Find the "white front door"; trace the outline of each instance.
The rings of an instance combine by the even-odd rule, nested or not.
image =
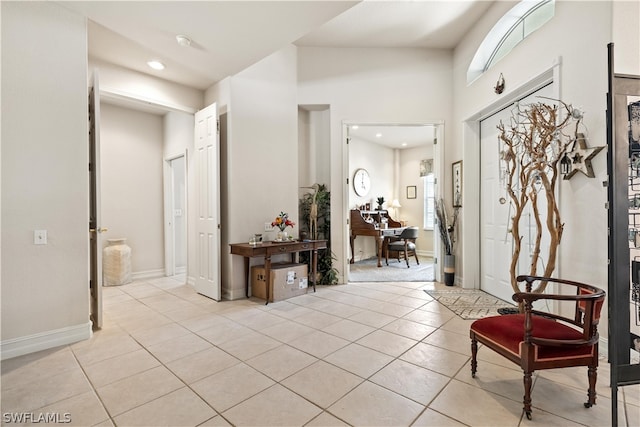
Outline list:
[[[196,189],[196,259],[195,288],[198,293],[219,301],[221,294],[220,267],[219,198],[219,142],[217,120],[217,108],[215,103],[196,113],[195,118],[195,147],[194,158]]]
[[[515,106],[510,106],[482,120],[480,124],[480,169],[481,189],[480,206],[481,272],[481,290],[511,303],[513,292],[510,281],[510,266],[514,244],[511,232],[511,219],[514,214],[514,208],[506,191],[504,165],[500,160],[501,147],[498,140],[498,131],[496,127],[501,121],[507,125],[511,122]],[[529,274],[531,253],[535,239],[535,223],[529,206],[522,216],[520,222],[520,234],[522,238],[521,252],[516,270],[517,274]],[[521,109],[530,103],[541,102],[554,103],[537,97],[553,97],[553,83],[525,97],[518,102]],[[538,204],[544,222],[546,209],[546,199],[541,197]],[[540,259],[547,259],[548,241],[543,240]],[[538,274],[543,274],[544,266],[538,265]]]
[[[102,243],[101,234],[104,230],[101,225],[100,210],[101,212],[100,183],[100,103],[98,73],[94,71],[93,80],[89,88],[89,153],[90,207],[89,229],[90,243],[90,316],[94,329],[100,329],[103,323],[102,316]]]

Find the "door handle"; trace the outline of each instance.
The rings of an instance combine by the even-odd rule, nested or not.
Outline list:
[[[108,228],[100,228],[98,229],[92,228],[88,231],[93,232],[103,233],[108,231]]]

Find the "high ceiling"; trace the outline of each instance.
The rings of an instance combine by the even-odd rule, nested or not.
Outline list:
[[[235,74],[272,53],[291,43],[301,46],[365,47],[404,47],[453,48],[493,2],[482,0],[465,0],[415,1],[405,0],[383,1],[368,0],[360,1],[295,1],[63,1],[59,3],[89,18],[89,53],[91,57],[188,86],[203,90],[225,77]],[[154,71],[145,64],[152,59],[158,59],[167,66],[164,71]],[[189,47],[178,45],[176,35],[186,35],[192,40]]]
[[[60,1],[64,6],[88,17],[89,57],[198,89],[203,90],[228,76],[235,74],[287,45],[326,47],[400,47],[453,49],[493,2],[488,0],[367,0],[347,1],[329,0],[243,1]],[[360,131],[352,131],[353,136],[375,143],[401,149],[433,142],[433,126],[361,126]],[[146,63],[155,58],[167,65],[163,71],[152,70]],[[191,46],[181,46],[176,39],[179,34],[190,38]]]

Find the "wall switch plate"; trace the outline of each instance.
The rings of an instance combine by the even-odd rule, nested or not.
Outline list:
[[[273,227],[270,222],[265,222],[264,225],[264,231],[272,231],[273,229]]]
[[[47,244],[47,230],[34,230],[34,244],[37,245],[43,245]]]

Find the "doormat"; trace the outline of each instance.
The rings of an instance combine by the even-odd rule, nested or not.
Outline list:
[[[427,294],[465,320],[473,320],[485,317],[499,315],[498,310],[502,308],[513,308],[514,305],[493,296],[481,290],[459,289],[433,290],[424,290]]]

